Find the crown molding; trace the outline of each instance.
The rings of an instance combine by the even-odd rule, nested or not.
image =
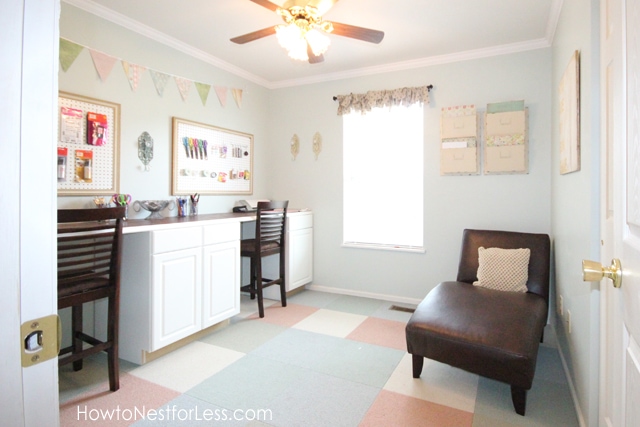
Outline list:
[[[269,87],[270,82],[245,70],[231,64],[194,47],[186,43],[182,42],[163,33],[105,7],[90,0],[61,0],[65,3],[69,4],[148,38],[175,49],[183,53],[257,84],[265,87]]]
[[[555,33],[559,20],[563,4],[563,0],[553,0],[552,3],[546,29],[546,38],[549,42],[550,45],[552,45],[555,35]]]
[[[387,64],[383,65],[350,70],[345,72],[332,73],[298,79],[275,82],[271,82],[268,87],[271,89],[291,87],[359,77],[426,67],[445,64],[504,55],[539,49],[547,48],[551,46],[550,41],[544,38],[535,40],[461,52]]]

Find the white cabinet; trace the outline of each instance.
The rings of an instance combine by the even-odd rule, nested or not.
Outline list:
[[[292,214],[288,220],[288,233],[286,242],[287,250],[287,257],[285,262],[287,278],[287,291],[300,287],[311,282],[313,278],[313,215],[309,212]]]
[[[240,224],[236,222],[224,222],[219,224],[171,228],[163,230],[124,234],[121,282],[119,347],[121,358],[139,364],[145,363],[145,353],[151,353],[239,313],[240,261]]]

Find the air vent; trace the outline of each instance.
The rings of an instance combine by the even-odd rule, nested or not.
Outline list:
[[[403,312],[412,313],[415,311],[415,308],[405,307],[395,305],[391,305],[389,309],[390,310]]]

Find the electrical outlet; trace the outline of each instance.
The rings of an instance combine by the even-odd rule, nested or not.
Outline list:
[[[566,319],[565,319],[567,327],[567,333],[570,334],[571,334],[571,328],[572,330],[571,321],[571,314],[570,310],[567,310],[566,315]]]
[[[558,302],[557,307],[558,313],[562,316],[564,315],[563,304],[563,297],[561,294],[558,298]]]

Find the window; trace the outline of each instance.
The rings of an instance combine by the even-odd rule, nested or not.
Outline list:
[[[354,112],[343,116],[343,143],[344,147],[343,164],[344,209],[343,216],[343,245],[348,246],[423,251],[423,108],[421,104],[415,104],[409,107],[377,108],[365,114]]]

